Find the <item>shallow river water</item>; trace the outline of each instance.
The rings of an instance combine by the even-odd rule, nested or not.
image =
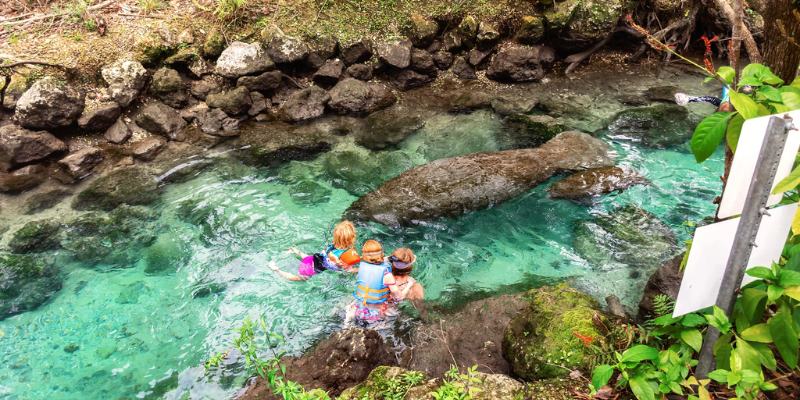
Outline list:
[[[209,355],[231,347],[234,331],[245,317],[264,316],[271,329],[286,337],[285,350],[297,353],[339,326],[343,307],[349,302],[353,278],[325,273],[301,284],[282,281],[266,265],[271,262],[294,273],[297,261],[284,250],[293,245],[310,252],[319,249],[331,227],[355,199],[384,180],[414,166],[435,159],[478,151],[510,148],[498,117],[486,111],[465,115],[438,115],[427,121],[423,129],[401,143],[398,149],[373,154],[345,140],[331,151],[308,161],[293,161],[275,168],[254,168],[225,157],[215,158],[214,165],[190,181],[168,186],[159,205],[159,237],[182,245],[169,270],[147,275],[142,261],[116,269],[74,263],[67,265],[63,289],[41,308],[0,321],[0,399],[108,399],[157,397],[178,398],[225,398],[241,387],[243,376],[205,376],[201,365]],[[460,217],[397,230],[374,224],[359,228],[359,242],[372,237],[380,239],[388,249],[405,244],[418,253],[417,278],[423,282],[429,299],[452,305],[478,291],[490,292],[515,284],[531,286],[557,278],[577,277],[575,283],[600,298],[615,293],[628,305],[634,304],[645,276],[635,279],[591,266],[572,249],[574,223],[620,205],[635,203],[656,215],[676,232],[680,243],[688,237],[684,221],[696,221],[714,212],[712,201],[720,189],[721,154],[700,166],[684,147],[666,150],[645,149],[632,142],[607,139],[617,151],[619,163],[637,171],[653,183],[597,199],[593,204],[549,199],[546,190],[554,179],[509,202]]]

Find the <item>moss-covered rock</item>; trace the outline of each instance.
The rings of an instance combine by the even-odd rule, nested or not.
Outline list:
[[[521,43],[528,44],[534,44],[539,42],[544,38],[546,30],[545,29],[545,20],[541,16],[535,15],[528,15],[522,17],[520,25],[514,38]]]
[[[631,138],[645,146],[655,148],[665,148],[684,144],[689,140],[698,121],[686,108],[673,104],[658,104],[650,106],[632,108],[618,113],[608,128],[610,134]]]
[[[156,66],[169,57],[173,55],[177,52],[178,48],[176,45],[169,43],[158,34],[153,33],[138,40],[135,46],[135,52],[134,59],[142,64],[146,67],[152,67]]]
[[[156,239],[155,242],[146,249],[144,258],[145,264],[145,273],[152,274],[173,271],[183,263],[187,256],[185,244],[172,233],[159,235]]]
[[[62,287],[62,279],[56,268],[40,256],[0,253],[0,320],[15,314],[35,309],[53,296]]]
[[[554,38],[563,48],[582,48],[604,39],[615,27],[625,8],[626,0],[566,0],[556,2],[545,8],[543,16],[546,20],[548,36]]]
[[[59,247],[59,240],[58,235],[61,228],[61,224],[53,220],[39,220],[29,222],[14,233],[8,245],[11,250],[16,253],[23,253],[38,252],[55,249]]]
[[[553,378],[566,376],[570,370],[585,368],[589,359],[589,352],[579,336],[601,341],[602,336],[593,323],[594,318],[604,318],[597,310],[597,305],[592,298],[563,283],[558,285],[531,290],[527,295],[529,302],[528,308],[512,319],[504,334],[503,343],[503,354],[511,365],[514,374],[526,380]]]
[[[534,115],[516,114],[507,117],[504,121],[505,128],[505,133],[509,135],[511,140],[515,145],[515,147],[538,147],[567,129],[554,117],[547,115]]]
[[[148,171],[139,167],[129,167],[115,170],[105,176],[99,178],[90,184],[85,190],[78,194],[72,204],[73,208],[77,210],[111,210],[122,204],[135,205],[148,205],[159,199],[159,189],[155,177]]]
[[[226,46],[226,41],[224,37],[219,29],[212,29],[206,36],[204,42],[202,46],[202,55],[206,58],[211,59],[215,59],[225,50]]]

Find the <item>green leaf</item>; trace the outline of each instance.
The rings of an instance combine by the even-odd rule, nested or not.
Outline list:
[[[760,357],[760,361],[762,365],[771,370],[775,370],[777,367],[777,363],[773,353],[771,349],[767,344],[759,343],[751,343],[754,349],[758,351]]]
[[[776,285],[769,285],[767,289],[768,299],[771,302],[775,302],[783,295],[784,291],[785,290],[781,287]]]
[[[779,284],[783,287],[788,287],[800,285],[800,272],[788,270],[781,270],[780,275],[778,280]]]
[[[718,368],[726,369],[730,369],[730,361],[732,349],[730,342],[733,336],[733,333],[727,333],[719,338],[713,345],[713,352],[716,362]]]
[[[794,79],[790,86],[800,88],[800,76],[799,76]]]
[[[607,385],[614,372],[614,368],[612,366],[605,364],[598,366],[594,368],[592,376],[592,384],[597,390]]]
[[[737,111],[730,120],[726,130],[726,141],[731,151],[735,153],[737,147],[743,124],[744,124],[744,119]]]
[[[786,364],[792,369],[797,368],[798,356],[798,337],[793,325],[792,314],[785,308],[781,308],[773,317],[768,320],[767,324],[770,330],[775,346]]]
[[[785,288],[784,292],[784,296],[785,295],[792,298],[793,299],[800,301],[800,286],[793,286],[791,287]]]
[[[781,102],[782,103],[770,102],[768,104],[775,109],[775,113],[783,113],[787,112],[792,111],[792,109]]]
[[[772,194],[779,194],[791,190],[795,189],[800,183],[800,166],[798,166],[785,178],[778,183],[772,190]]]
[[[760,116],[758,105],[752,98],[747,95],[732,91],[730,93],[730,98],[731,102],[737,111],[741,114],[744,119],[751,119]]]
[[[731,324],[728,317],[722,309],[715,305],[713,308],[713,315],[706,315],[706,318],[710,325],[711,325],[718,329],[721,333],[725,334],[729,332],[731,328]]]
[[[753,267],[746,270],[746,274],[753,277],[763,279],[772,279],[773,275],[771,269],[764,267]]]
[[[761,321],[765,309],[767,293],[762,290],[750,288],[742,290],[742,295],[740,298],[743,310],[748,319],[752,322]]]
[[[632,347],[623,352],[620,362],[639,362],[645,360],[650,360],[652,361],[657,359],[659,354],[658,349],[645,345],[640,344]]]
[[[697,352],[699,352],[702,346],[702,335],[699,330],[695,329],[688,329],[680,332],[680,336],[681,340]]]
[[[735,70],[731,67],[727,66],[723,66],[717,69],[717,73],[728,85],[732,85],[733,81],[735,77]]]
[[[765,84],[776,86],[784,83],[782,79],[776,75],[767,67],[761,64],[755,63],[745,66],[741,73],[741,78],[739,82],[739,86],[761,86]]]
[[[737,353],[741,360],[741,369],[746,370],[760,371],[761,361],[761,357],[758,351],[750,344],[746,340],[736,337],[736,347],[734,352]]]
[[[755,342],[764,343],[772,343],[772,338],[768,326],[764,323],[759,323],[761,324],[754,325],[748,328],[741,332],[741,337],[746,340]]]
[[[705,160],[712,155],[725,135],[727,128],[729,119],[731,118],[732,113],[726,112],[717,112],[703,119],[696,127],[690,143],[691,148],[698,163]]]
[[[781,98],[783,103],[789,110],[793,110],[800,109],[800,93],[797,91],[787,91],[782,93],[781,94]]]
[[[694,327],[706,324],[708,322],[702,316],[694,313],[690,313],[683,316],[681,320],[681,325],[688,327]]]
[[[764,86],[759,88],[757,92],[758,94],[768,101],[780,103],[782,102],[781,93],[777,88],[770,86]]]
[[[718,369],[713,371],[708,374],[708,378],[720,383],[727,383],[727,379],[728,377],[729,371],[728,371],[724,369]]]
[[[629,385],[636,398],[639,400],[655,400],[655,394],[654,390],[647,380],[642,376],[634,376],[629,381]]]

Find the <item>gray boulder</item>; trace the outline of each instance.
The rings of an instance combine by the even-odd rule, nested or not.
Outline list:
[[[453,64],[454,58],[453,54],[447,51],[440,50],[434,53],[433,56],[433,60],[437,67],[441,70],[445,70],[449,68]]]
[[[369,60],[372,55],[372,42],[367,39],[361,39],[361,40],[341,45],[340,58],[348,65],[359,63]]]
[[[407,68],[410,64],[411,60],[411,43],[409,42],[396,41],[394,42],[382,43],[378,45],[376,49],[379,60],[386,65],[399,69]]]
[[[101,73],[103,78],[108,85],[109,95],[115,101],[122,107],[126,107],[136,98],[147,82],[147,71],[140,62],[129,60],[121,60],[101,69]]]
[[[474,67],[462,56],[456,56],[452,64],[451,70],[455,76],[461,79],[466,80],[471,80],[478,79]]]
[[[691,137],[697,122],[689,113],[686,108],[673,104],[657,104],[655,105],[628,109],[617,114],[608,128],[610,135],[634,140],[640,142],[645,146],[655,148],[665,148],[686,143]]]
[[[432,54],[424,50],[420,49],[413,48],[411,54],[411,63],[410,67],[414,70],[423,74],[430,75],[434,75],[437,71],[437,67]]]
[[[165,136],[173,140],[180,138],[181,131],[187,124],[176,110],[158,101],[153,101],[146,105],[139,113],[135,119],[136,124],[149,132]]]
[[[72,208],[79,210],[112,210],[123,204],[134,205],[148,205],[159,199],[159,191],[155,177],[148,171],[140,167],[127,167],[118,169],[91,182],[87,188],[78,194],[72,204]]]
[[[421,47],[425,47],[431,44],[431,43],[438,33],[439,26],[435,20],[419,14],[412,14],[410,18],[410,23],[408,31],[408,36],[415,46]]]
[[[493,46],[497,42],[500,37],[500,33],[498,28],[496,24],[486,21],[481,21],[478,27],[477,38],[477,44],[479,48],[483,49],[487,49]]]
[[[222,77],[214,75],[204,76],[201,80],[192,81],[189,88],[191,95],[200,100],[205,100],[209,94],[219,93],[227,86]],[[243,77],[243,79],[248,77]]]
[[[275,63],[284,64],[296,63],[305,60],[309,52],[309,48],[307,44],[300,39],[286,35],[276,34],[271,39],[267,45],[267,52],[270,57]]]
[[[274,68],[274,63],[258,43],[253,43],[249,44],[241,42],[232,42],[222,53],[217,60],[216,73],[227,78],[235,79],[247,75],[254,75]]]
[[[132,133],[127,123],[121,118],[120,118],[105,132],[104,137],[108,142],[115,144],[121,144],[127,141],[131,137]]]
[[[17,194],[34,188],[41,184],[47,178],[46,169],[40,165],[30,165],[8,173],[0,172],[0,192],[10,194]]]
[[[115,101],[89,101],[86,105],[78,120],[78,126],[88,131],[95,132],[103,131],[111,126],[117,119],[121,113],[121,108]]]
[[[277,69],[273,71],[268,71],[256,76],[245,76],[238,79],[237,86],[244,86],[250,91],[269,92],[279,88],[281,86],[283,78],[283,73]]]
[[[411,69],[406,69],[392,76],[391,81],[396,87],[402,90],[408,90],[413,88],[422,86],[433,81],[436,76],[423,74]]]
[[[336,112],[342,114],[367,114],[387,107],[393,104],[396,100],[396,96],[384,85],[377,83],[369,83],[350,78],[346,78],[331,89],[329,107]]]
[[[231,90],[213,94],[209,94],[206,99],[208,106],[212,108],[218,108],[222,110],[227,114],[231,116],[241,115],[246,113],[252,105],[252,101],[250,95],[250,91],[245,87],[237,87]]]
[[[328,88],[336,84],[342,76],[344,68],[344,63],[338,59],[328,60],[313,74],[312,80],[318,85]]]
[[[84,108],[84,94],[53,77],[46,77],[37,81],[17,100],[14,117],[21,126],[31,129],[56,129],[69,126],[76,122]]]
[[[0,253],[0,321],[10,316],[35,309],[49,300],[62,286],[62,278],[57,269],[47,261],[44,257],[31,255]]]
[[[346,75],[353,78],[364,81],[368,81],[372,79],[373,75],[373,66],[366,64],[359,63],[351,65],[346,69]]]
[[[294,92],[280,107],[278,113],[280,119],[289,122],[295,122],[304,121],[320,117],[324,114],[326,104],[331,100],[331,96],[325,90],[315,86],[314,86]]]
[[[238,136],[239,120],[234,118],[229,117],[226,113],[219,109],[214,108],[212,109],[205,109],[200,111],[197,116],[197,121],[202,132],[213,136],[224,137]]]
[[[479,153],[438,160],[410,170],[386,182],[376,190],[362,197],[350,206],[347,215],[355,219],[367,219],[390,225],[406,224],[446,216],[457,216],[467,211],[481,209],[498,204],[519,195],[541,183],[559,171],[584,169],[612,165],[608,144],[583,133],[571,131],[562,133],[538,148],[511,150],[489,153]]]
[[[613,31],[626,8],[627,3],[623,0],[567,0],[553,4],[553,8],[545,11],[544,17],[547,21],[548,33],[554,36],[562,49],[582,49],[592,45],[607,37]]]
[[[45,131],[33,131],[25,129],[15,125],[7,125],[0,128],[0,169],[6,169],[42,160],[52,155],[67,151],[66,144],[51,134]]]
[[[82,179],[89,175],[94,168],[105,159],[103,151],[99,147],[88,146],[71,153],[57,162],[67,174],[74,179]]]
[[[314,69],[320,68],[328,60],[336,55],[338,48],[338,42],[334,37],[325,35],[311,39],[308,44],[309,48],[309,53],[307,58],[307,62],[310,67]]]
[[[186,85],[176,70],[169,68],[159,68],[153,75],[149,90],[157,98],[171,107],[178,108],[185,106],[188,100],[188,96],[186,92]]]
[[[499,50],[492,59],[487,70],[487,76],[492,79],[500,81],[523,82],[539,80],[544,76],[544,72],[540,63],[540,48],[531,46],[510,43],[506,43]]]
[[[133,144],[132,153],[135,158],[145,161],[152,161],[163,149],[167,143],[163,138],[156,136],[151,136]]]

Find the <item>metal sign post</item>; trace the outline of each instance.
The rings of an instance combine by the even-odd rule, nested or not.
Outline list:
[[[769,122],[765,138],[762,144],[741,216],[730,253],[716,303],[728,316],[732,315],[733,309],[755,241],[762,218],[767,212],[766,208],[771,189],[786,141],[788,131],[787,121],[777,117],[772,117]],[[696,374],[699,378],[705,378],[714,368],[715,361],[713,352],[713,348],[721,333],[716,328],[709,326],[703,342]]]

